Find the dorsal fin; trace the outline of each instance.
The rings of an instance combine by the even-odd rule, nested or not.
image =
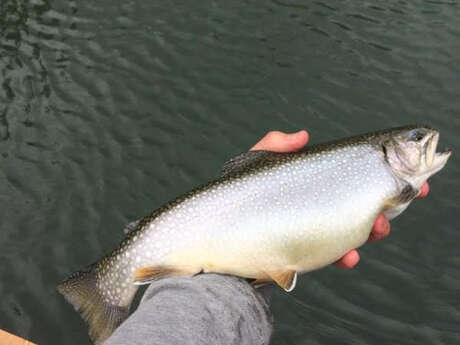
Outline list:
[[[240,174],[246,170],[257,167],[264,164],[268,162],[273,162],[278,160],[287,153],[282,153],[260,150],[255,151],[250,151],[239,155],[231,159],[224,164],[222,168],[221,175],[223,177],[227,177]]]

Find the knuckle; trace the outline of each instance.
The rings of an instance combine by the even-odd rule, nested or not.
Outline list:
[[[282,137],[282,132],[278,131],[269,131],[266,135],[265,137],[270,140],[275,140],[280,138],[281,135]]]

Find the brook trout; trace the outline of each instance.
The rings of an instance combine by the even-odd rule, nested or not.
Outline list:
[[[390,220],[401,213],[418,194],[423,183],[431,176],[443,168],[451,154],[450,150],[436,153],[439,136],[438,131],[426,126],[408,126],[371,133],[310,147],[302,152],[282,153],[255,151],[242,154],[232,159],[223,166],[222,176],[175,199],[156,210],[136,223],[117,248],[93,265],[73,274],[59,285],[58,289],[88,323],[90,336],[96,344],[102,343],[127,317],[132,300],[140,284],[147,284],[157,279],[177,275],[193,276],[199,273],[211,272],[236,275],[261,281],[273,281],[287,291],[294,290],[298,274],[318,269],[334,262],[350,250],[365,244],[377,215],[383,212]]]

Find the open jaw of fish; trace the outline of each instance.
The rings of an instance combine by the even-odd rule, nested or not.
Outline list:
[[[401,213],[418,194],[423,183],[431,176],[443,168],[450,155],[450,151],[436,152],[439,133],[428,126],[405,126],[371,133],[313,146],[302,152],[284,153],[253,151],[237,156],[225,164],[220,177],[173,200],[130,226],[130,230],[119,246],[96,263],[73,274],[59,285],[58,289],[88,323],[90,337],[99,345],[127,318],[132,300],[140,284],[146,284],[163,277],[178,275],[192,276],[201,272],[225,273],[254,279],[258,282],[273,281],[287,291],[294,289],[298,273],[315,270],[334,262],[350,250],[365,244],[377,215],[383,212],[391,219]]]
[[[437,147],[439,139],[439,133],[433,134],[431,139],[427,142],[427,146],[425,158],[424,162],[425,166],[426,173],[419,177],[418,183],[422,183],[428,179],[428,178],[436,173],[442,169],[446,165],[447,161],[451,154],[451,149],[446,149],[442,152],[436,152]]]

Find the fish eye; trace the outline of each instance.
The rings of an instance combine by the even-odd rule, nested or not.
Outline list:
[[[425,130],[417,129],[416,130],[412,130],[409,134],[408,139],[409,141],[413,141],[418,142],[423,139],[426,133],[426,131]]]

